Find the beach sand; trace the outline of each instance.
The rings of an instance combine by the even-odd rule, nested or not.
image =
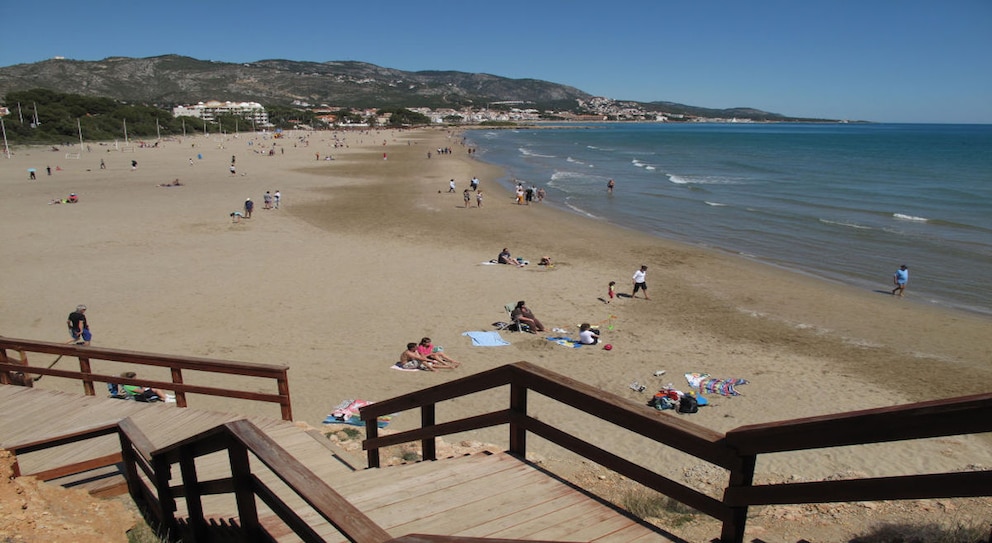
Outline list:
[[[4,255],[0,270],[0,335],[57,342],[68,340],[65,317],[78,304],[86,304],[95,346],[288,365],[295,418],[315,426],[343,399],[381,400],[522,359],[642,404],[663,384],[688,391],[685,372],[748,380],[736,397],[707,396],[712,403],[689,420],[719,431],[756,423],[988,392],[992,381],[990,318],[940,309],[915,298],[911,284],[904,299],[889,296],[890,278],[882,276],[873,292],[828,282],[715,251],[678,244],[556,209],[551,203],[521,206],[495,183],[502,171],[467,154],[459,133],[438,129],[407,131],[288,133],[281,139],[253,135],[199,136],[123,153],[112,145],[88,143],[77,160],[44,147],[14,147],[14,158],[0,158],[0,234]],[[762,457],[757,480],[795,477],[814,479],[845,473],[880,475],[941,471],[992,464],[992,440],[982,436]],[[587,433],[588,440],[678,476],[694,461],[535,397],[531,413],[562,428]],[[463,332],[494,330],[493,323],[508,320],[503,305],[525,299],[543,323],[577,337],[580,322],[599,324],[613,349],[563,347],[534,334],[501,332],[509,347],[473,347]],[[427,335],[463,365],[459,370],[433,373],[391,370],[406,344]],[[439,421],[507,405],[505,391],[464,398],[438,408]],[[651,301],[626,297],[604,304],[608,281],[617,281],[617,292],[629,295],[633,271],[646,264]],[[278,416],[277,407],[191,396],[190,406]],[[474,175],[481,179],[484,207],[464,208],[461,193]],[[531,262],[524,268],[487,264],[504,247]],[[570,457],[536,438],[529,448],[550,462]],[[506,444],[506,428],[472,434],[471,439]],[[249,197],[256,203],[253,218],[235,222],[231,216]],[[280,210],[261,209],[266,190],[283,194]],[[397,415],[390,428],[407,429],[417,425],[418,414]],[[37,386],[77,391],[80,385],[48,377]],[[48,204],[77,192],[79,204]],[[536,265],[544,254],[554,259],[552,269]],[[634,380],[647,386],[643,393],[628,388]],[[436,155],[437,147],[452,147],[452,155]],[[37,168],[38,180],[28,180],[28,168]],[[448,193],[448,180],[455,179],[458,191]],[[228,172],[234,154],[238,173]],[[184,186],[159,187],[178,179]]]

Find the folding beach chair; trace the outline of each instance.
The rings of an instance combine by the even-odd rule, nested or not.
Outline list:
[[[498,329],[502,330],[524,332],[529,332],[530,330],[529,325],[522,323],[517,319],[512,316],[513,311],[516,307],[515,303],[505,304],[504,308],[507,314],[507,324]]]

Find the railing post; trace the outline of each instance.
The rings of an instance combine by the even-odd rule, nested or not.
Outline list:
[[[231,468],[233,484],[241,527],[244,531],[244,541],[262,541],[261,528],[258,516],[253,483],[247,448],[243,443],[229,436],[228,452]]]
[[[144,495],[141,491],[141,483],[138,473],[136,456],[133,443],[122,429],[118,426],[118,433],[121,445],[123,471],[127,484],[129,493],[133,501],[139,505],[139,508],[144,505],[145,500]],[[157,524],[161,524],[164,519],[155,519]]]
[[[721,543],[743,543],[748,510],[748,505],[730,507],[730,519],[724,521],[722,526]],[[752,485],[756,461],[756,454],[735,457],[734,465],[730,471],[730,476],[726,492],[731,488],[748,487]]]
[[[421,428],[427,428],[436,425],[436,404],[424,405],[421,409]],[[422,456],[423,460],[436,460],[436,441],[434,437],[427,437],[422,440]]]
[[[378,447],[371,447],[367,453],[367,462],[369,468],[379,468],[381,464],[380,461],[380,455]],[[366,428],[366,440],[372,440],[378,437],[378,426],[376,423],[370,424],[367,422],[365,426]]]
[[[180,533],[178,521],[175,517],[176,503],[170,487],[171,473],[171,467],[168,461],[162,456],[157,456],[152,459],[153,470],[155,478],[154,483],[160,510],[163,516],[162,523],[169,534],[173,534],[178,538]]]
[[[280,403],[282,419],[286,421],[293,421],[292,412],[287,370],[283,369],[281,376],[277,378],[277,386],[280,397]]]
[[[208,539],[207,525],[203,512],[201,494],[195,466],[195,459],[192,454],[191,447],[183,447],[180,451],[179,461],[183,484],[189,524],[192,532],[191,537],[194,542],[204,542]]]
[[[171,376],[173,384],[184,384],[181,368],[175,367],[174,366],[170,368],[171,372]],[[176,407],[186,408],[187,406],[185,392],[177,390],[175,390]]]
[[[527,417],[527,387],[514,382],[510,386],[510,409],[512,413],[509,428],[509,448],[510,452],[520,456],[522,458],[526,458],[526,429],[516,422],[517,417]]]
[[[92,373],[89,357],[80,356],[78,358],[80,366],[80,370],[84,375],[82,381],[85,394],[89,396],[95,396],[94,383],[92,379],[85,376]]]

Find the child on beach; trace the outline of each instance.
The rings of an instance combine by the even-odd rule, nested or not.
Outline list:
[[[608,298],[606,302],[608,305],[615,297],[615,288],[616,282],[614,281],[610,281],[608,287]]]

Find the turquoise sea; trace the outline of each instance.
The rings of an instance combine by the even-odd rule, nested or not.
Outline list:
[[[992,315],[992,125],[832,124],[639,124],[609,123],[539,129],[477,130],[466,135],[481,159],[505,167],[508,177],[498,181],[510,188],[514,178],[547,190],[545,203],[665,238],[734,253],[744,257],[865,289],[868,294],[879,295],[891,288],[891,275],[900,264],[908,264],[911,275],[907,295],[930,303]],[[607,180],[616,180],[615,194],[607,194]]]

